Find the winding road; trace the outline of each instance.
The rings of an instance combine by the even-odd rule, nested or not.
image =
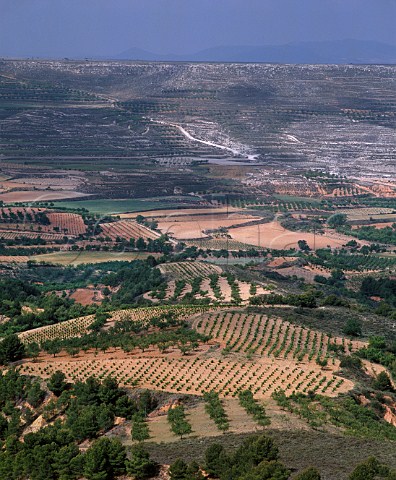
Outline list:
[[[246,154],[236,149],[208,141],[202,140],[192,136],[185,128],[180,125],[152,119],[150,119],[151,122],[168,126],[171,126],[178,129],[184,136],[190,140],[210,146],[231,152],[234,155],[240,155],[250,160],[256,160],[258,157],[258,155]]]

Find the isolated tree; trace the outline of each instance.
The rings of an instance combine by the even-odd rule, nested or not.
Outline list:
[[[177,346],[182,354],[183,355],[185,355],[192,350],[192,346],[184,341],[180,341]]]
[[[36,342],[32,342],[28,344],[26,348],[26,353],[29,357],[33,358],[34,363],[35,362],[40,353],[40,347]]]
[[[168,411],[168,419],[171,425],[171,429],[174,434],[179,436],[183,439],[183,436],[191,433],[192,431],[191,425],[186,421],[185,414],[183,405],[179,405],[173,408]]]
[[[141,338],[143,339],[139,340],[138,346],[142,351],[143,352],[148,349],[151,343],[149,342],[151,341],[145,338]]]
[[[44,348],[46,352],[54,357],[56,357],[57,354],[60,353],[61,349],[60,345],[58,343],[54,342],[49,342],[48,344],[44,345]]]
[[[357,319],[353,318],[349,318],[351,319],[348,319],[344,326],[343,331],[344,334],[350,336],[354,337],[361,336],[362,334],[362,326],[361,322]]]
[[[70,356],[75,357],[80,352],[80,348],[75,346],[67,346],[66,349],[66,351]]]
[[[307,252],[311,250],[306,240],[298,240],[298,246],[300,250]]]
[[[132,421],[131,436],[133,441],[138,441],[140,442],[146,440],[150,438],[149,430],[144,418],[140,413],[135,413],[132,419]]]
[[[6,364],[22,359],[25,353],[25,348],[23,344],[20,340],[17,335],[12,334],[5,337],[0,343],[0,364]]]

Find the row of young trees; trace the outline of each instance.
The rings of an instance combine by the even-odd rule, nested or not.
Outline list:
[[[0,211],[0,223],[37,223],[41,225],[50,225],[50,221],[47,215],[44,211],[32,211],[20,210],[14,211],[10,208],[6,209],[2,208]]]
[[[207,341],[208,337],[197,332],[189,327],[186,322],[173,319],[172,315],[168,315],[167,319],[156,317],[145,323],[129,321],[122,321],[116,322],[115,326],[107,330],[100,330],[103,324],[101,319],[106,318],[105,314],[97,314],[96,319],[90,327],[91,331],[84,335],[63,339],[46,340],[39,345],[33,342],[27,346],[26,353],[35,359],[42,349],[55,357],[61,350],[65,350],[72,356],[78,355],[82,351],[86,352],[91,349],[104,352],[110,348],[122,348],[126,353],[138,348],[143,352],[151,347],[158,348],[161,353],[165,353],[171,348],[178,348],[183,355],[198,348],[200,343]]]
[[[266,415],[265,408],[258,402],[254,399],[253,394],[250,390],[244,390],[239,393],[239,402],[243,408],[247,411],[248,414],[252,415],[254,419],[259,425],[264,426],[268,426],[270,423],[270,418]]]
[[[187,420],[185,411],[184,406],[181,404],[172,407],[168,411],[167,415],[167,419],[170,425],[172,431],[175,435],[180,436],[181,439],[186,435],[190,434],[192,432],[192,428],[190,424]]]
[[[208,414],[212,420],[216,423],[218,429],[224,432],[229,430],[229,422],[228,417],[225,410],[222,402],[219,397],[218,393],[211,391],[204,394],[205,405],[205,409]]]

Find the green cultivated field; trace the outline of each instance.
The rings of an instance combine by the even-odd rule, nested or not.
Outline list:
[[[105,215],[112,214],[124,213],[162,209],[174,208],[182,206],[190,206],[193,199],[192,197],[188,197],[184,198],[180,197],[160,197],[157,199],[141,199],[137,200],[133,199],[101,199],[95,200],[69,201],[62,201],[54,203],[56,207],[61,207],[70,209],[85,208],[92,213]]]
[[[275,194],[274,197],[283,202],[302,202],[316,204],[320,204],[320,200],[314,198],[308,197],[300,197],[288,195],[285,195]]]

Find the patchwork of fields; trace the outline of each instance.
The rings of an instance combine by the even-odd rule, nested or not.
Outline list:
[[[340,480],[371,452],[385,462],[396,438],[396,352],[395,347],[396,289],[395,65],[305,65],[169,62],[0,60],[0,471],[15,477],[65,478],[146,477],[146,449],[162,464],[156,480],[200,480],[204,477],[241,480],[277,477],[269,471],[284,468],[274,462],[261,462],[270,445],[267,439],[250,440],[255,433],[281,438],[279,459],[291,470],[279,476],[297,478],[309,464],[323,471],[323,478]],[[185,465],[184,474],[166,466],[177,458],[202,461],[206,446],[221,443],[228,455],[214,448],[218,468],[205,463]],[[231,455],[248,438],[241,455]]]

